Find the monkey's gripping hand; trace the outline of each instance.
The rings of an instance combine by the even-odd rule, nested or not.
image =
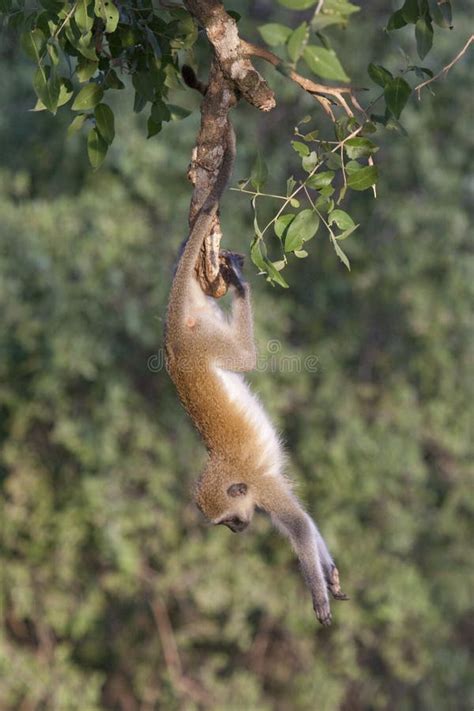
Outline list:
[[[246,283],[243,277],[242,271],[244,263],[244,257],[242,254],[224,250],[220,252],[223,259],[220,270],[226,284],[235,288],[238,295],[243,297],[245,294]]]

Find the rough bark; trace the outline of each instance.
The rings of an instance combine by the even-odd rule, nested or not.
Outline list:
[[[227,14],[223,5],[219,0],[184,0],[185,6],[205,30],[214,51],[214,58],[210,70],[208,87],[201,106],[201,125],[188,174],[194,186],[189,215],[190,228],[212,187],[220,168],[227,142],[229,112],[241,96],[261,111],[268,111],[275,106],[274,94],[246,56],[239,37],[235,20]],[[227,257],[225,251],[219,251],[222,234],[218,214],[205,241],[196,267],[198,278],[205,293],[218,298],[227,292],[227,285],[221,274],[221,266],[225,265]]]
[[[244,53],[242,49],[236,22],[226,11],[222,3],[218,0],[184,0],[185,6],[205,30],[209,40],[214,49],[217,60],[225,77],[232,82],[250,104],[263,111],[269,111],[276,105],[274,94],[258,71],[254,68],[250,60]]]

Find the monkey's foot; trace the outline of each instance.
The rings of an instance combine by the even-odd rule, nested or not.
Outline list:
[[[326,601],[321,603],[313,603],[313,607],[317,617],[318,621],[324,626],[330,626],[332,618],[330,608],[329,602]]]
[[[328,587],[334,599],[339,600],[349,600],[349,598],[341,589],[338,569],[334,565],[329,573],[328,580]]]

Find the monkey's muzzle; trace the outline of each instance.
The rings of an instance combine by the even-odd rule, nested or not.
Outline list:
[[[247,528],[250,522],[235,518],[226,520],[219,522],[228,527],[232,532],[236,533],[241,532]]]

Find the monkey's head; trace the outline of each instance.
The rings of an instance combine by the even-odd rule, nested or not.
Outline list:
[[[209,521],[215,525],[224,525],[234,532],[241,532],[248,526],[253,516],[255,505],[251,491],[248,485],[237,476],[229,478],[208,468],[201,478],[196,489],[195,500],[199,509]]]

